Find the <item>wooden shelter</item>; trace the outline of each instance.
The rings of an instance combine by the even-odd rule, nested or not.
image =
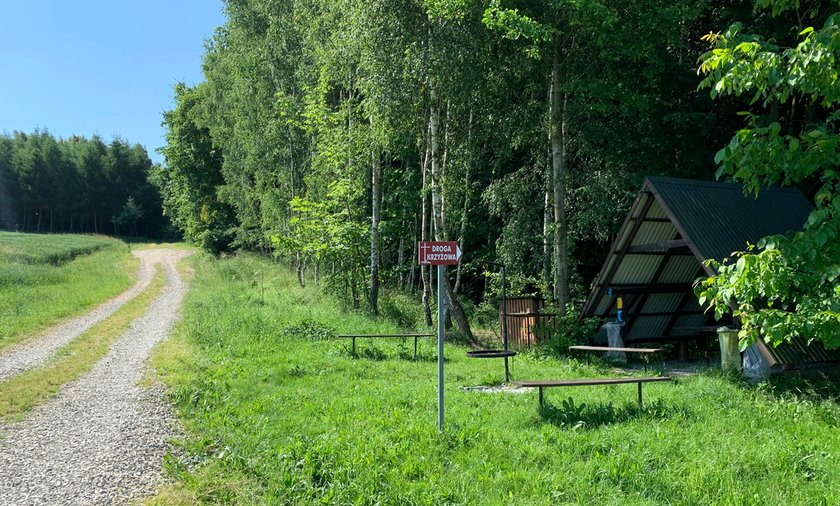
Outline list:
[[[529,349],[540,340],[539,327],[552,327],[555,322],[556,314],[543,312],[546,303],[542,297],[530,296],[507,298],[507,315],[500,304],[500,318],[502,326],[506,325],[509,342],[516,347]]]
[[[583,315],[615,320],[617,312],[617,297],[624,298],[624,343],[675,341],[681,343],[681,351],[685,352],[687,339],[706,340],[718,326],[732,322],[715,322],[713,314],[705,313],[693,292],[693,283],[700,277],[714,274],[712,268],[704,264],[707,259],[721,260],[766,236],[801,230],[813,208],[801,192],[793,188],[763,188],[757,198],[744,194],[742,185],[661,177],[648,177],[631,208],[597,277],[583,309]],[[773,348],[759,342],[745,357],[762,363],[756,365],[768,368],[789,364],[840,360],[840,353],[827,351],[820,345],[807,346],[802,339]]]

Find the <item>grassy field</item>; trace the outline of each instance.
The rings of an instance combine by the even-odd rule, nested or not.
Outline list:
[[[324,338],[334,332],[385,332],[397,330],[391,323],[344,312],[312,288],[303,289],[262,260],[242,257],[225,260],[200,259],[176,335],[155,352],[156,371],[167,383],[191,437],[183,443],[184,457],[170,459],[167,467],[177,480],[151,503],[320,504],[835,504],[840,503],[840,412],[833,389],[821,389],[802,382],[749,386],[722,374],[711,373],[645,386],[645,408],[635,406],[635,385],[550,390],[548,409],[538,411],[536,393],[481,393],[460,387],[499,383],[504,372],[500,361],[467,359],[461,347],[447,346],[446,383],[447,427],[441,435],[436,430],[436,366],[432,341],[422,343],[420,360],[412,362],[410,344],[361,341],[359,359],[350,358],[347,344]],[[571,361],[519,356],[511,369],[516,379],[599,377],[611,372]]]
[[[100,236],[28,234],[0,232],[0,348],[7,346],[65,317],[78,314],[122,292],[132,284],[138,263],[129,253],[126,245],[119,241]]]

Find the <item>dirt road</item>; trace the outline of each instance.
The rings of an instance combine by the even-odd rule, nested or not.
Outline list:
[[[137,285],[147,286],[157,263],[162,264],[166,277],[164,290],[150,305],[144,315],[133,322],[131,329],[116,342],[108,353],[87,375],[64,387],[56,398],[34,410],[23,421],[0,427],[0,496],[6,504],[120,504],[152,492],[159,481],[163,457],[168,449],[167,440],[175,435],[177,426],[160,387],[145,389],[138,386],[150,351],[157,343],[166,338],[177,318],[185,287],[174,265],[189,252],[161,249],[135,252],[141,259],[141,275]],[[67,343],[80,333],[79,329],[91,320],[77,325],[65,324],[45,335],[54,336],[48,345],[43,339],[30,344],[28,367],[34,366],[59,347],[55,342]],[[25,346],[4,353],[25,356]],[[105,318],[98,313],[94,318]]]

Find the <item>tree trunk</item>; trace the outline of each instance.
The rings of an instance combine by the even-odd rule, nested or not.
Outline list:
[[[445,241],[447,237],[445,225],[445,218],[442,195],[443,173],[438,161],[439,157],[439,144],[438,140],[439,132],[439,111],[434,92],[431,97],[430,116],[430,143],[431,147],[430,160],[432,184],[431,188],[432,200],[432,205],[434,213],[435,237],[436,241]],[[454,295],[450,283],[446,277],[444,268],[444,279],[445,295],[447,306],[460,332],[469,340],[474,340],[469,323],[457,299]]]
[[[427,142],[424,156],[421,162],[422,180],[421,215],[421,241],[425,241],[428,239],[427,230],[428,230],[427,219],[428,214],[427,209],[428,200],[427,183],[428,164],[430,156],[430,152],[429,143]],[[422,300],[426,326],[430,327],[433,325],[429,300],[429,285],[428,266],[420,265],[420,271],[422,286]]]
[[[305,287],[305,278],[303,270],[303,261],[302,263],[300,252],[295,252],[295,269],[298,281],[301,287]]]
[[[378,156],[375,152],[372,156],[372,178],[371,191],[372,195],[371,232],[370,280],[370,287],[369,300],[371,315],[378,316],[379,267],[379,243],[380,241],[379,226],[381,199],[381,164]]]
[[[467,219],[470,203],[471,192],[470,171],[472,163],[472,157],[468,154],[469,158],[466,163],[464,189],[465,193],[464,198],[464,203],[462,209],[458,239],[459,244],[463,245],[465,239]],[[467,139],[467,148],[469,153],[472,153],[471,137],[473,118],[473,110],[471,106],[469,115]],[[456,276],[455,285],[453,291],[455,294],[459,293],[462,276],[462,265],[459,261],[456,268]]]
[[[544,196],[543,221],[543,255],[542,278],[544,289],[546,294],[553,293],[551,286],[552,277],[551,268],[551,236],[552,204],[551,199],[552,185],[551,154],[549,149],[547,160],[545,173]]]
[[[404,270],[404,238],[400,236],[398,246],[398,257],[397,261],[398,265],[398,282],[399,290],[402,291],[405,285],[405,278],[406,278]]]
[[[410,292],[413,294],[416,292],[415,277],[416,270],[415,263],[418,257],[417,248],[418,245],[416,229],[417,225],[415,221],[415,234],[413,238],[412,245],[412,253],[410,257],[410,263],[408,284]]]
[[[357,310],[360,308],[360,304],[358,284],[355,273],[355,268],[351,266],[352,271],[351,274],[351,296],[352,300],[353,308]]]
[[[567,223],[565,209],[565,176],[567,169],[567,163],[565,149],[565,115],[566,95],[561,89],[562,82],[560,58],[560,47],[559,42],[555,42],[552,70],[550,110],[550,122],[554,203],[554,255],[555,259],[554,280],[554,298],[561,315],[565,313],[566,306],[569,301]]]

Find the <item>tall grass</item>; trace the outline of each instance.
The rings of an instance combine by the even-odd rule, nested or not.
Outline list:
[[[464,347],[446,346],[446,428],[441,435],[436,430],[436,368],[431,341],[422,344],[422,359],[413,362],[403,343],[387,341],[360,342],[361,359],[350,358],[347,344],[327,337],[331,332],[375,333],[399,330],[394,323],[345,312],[313,289],[301,289],[291,277],[254,258],[240,257],[221,261],[201,259],[175,335],[156,355],[155,363],[191,436],[183,445],[186,455],[167,464],[177,481],[152,502],[162,503],[319,504],[837,504],[840,500],[840,409],[833,399],[774,393],[771,389],[749,387],[726,375],[709,373],[645,387],[646,406],[641,409],[635,404],[635,385],[548,390],[548,407],[539,411],[535,393],[485,393],[460,387],[499,383],[503,374],[501,361],[466,359]],[[513,360],[512,374],[519,379],[547,379],[606,376],[612,373],[573,361],[519,356]],[[268,289],[254,278],[272,272]]]
[[[131,256],[125,244],[119,241],[98,236],[27,234],[0,232],[0,348],[7,346],[65,317],[78,314],[120,293],[132,284],[138,261]]]

